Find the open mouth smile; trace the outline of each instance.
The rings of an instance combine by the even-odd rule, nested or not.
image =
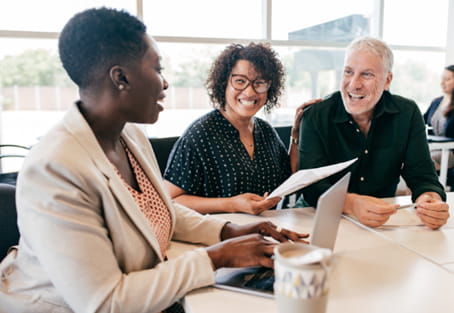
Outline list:
[[[353,100],[361,100],[365,98],[365,95],[358,95],[350,93],[348,93],[349,98]]]
[[[257,102],[257,100],[251,100],[239,99],[238,101],[242,104],[246,106],[251,106],[256,104]]]

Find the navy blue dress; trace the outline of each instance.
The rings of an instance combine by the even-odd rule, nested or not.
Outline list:
[[[430,105],[428,109],[424,115],[424,120],[427,125],[432,126],[431,124],[431,120],[433,115],[436,111],[440,104],[443,98],[444,97],[438,97],[433,100]],[[446,119],[445,130],[443,134],[436,134],[439,135],[454,138],[454,114],[450,114]]]

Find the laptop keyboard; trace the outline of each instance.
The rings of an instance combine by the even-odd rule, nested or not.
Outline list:
[[[245,281],[244,286],[251,289],[267,291],[273,292],[274,291],[273,287],[274,283],[274,272],[272,269],[266,268],[262,268],[257,272],[252,274],[248,274],[244,276]]]

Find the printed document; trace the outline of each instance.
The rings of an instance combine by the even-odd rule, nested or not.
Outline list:
[[[317,168],[300,170],[296,172],[292,175],[271,193],[267,198],[268,199],[275,197],[283,197],[311,184],[329,176],[338,172],[346,168],[355,162],[357,158],[351,160],[335,164]]]

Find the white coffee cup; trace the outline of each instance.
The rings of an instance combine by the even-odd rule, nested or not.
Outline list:
[[[275,274],[274,293],[278,308],[279,313],[325,313],[326,307],[328,296],[328,275],[332,254],[331,250],[301,243],[290,243],[288,242],[277,245],[274,250],[275,258]]]

